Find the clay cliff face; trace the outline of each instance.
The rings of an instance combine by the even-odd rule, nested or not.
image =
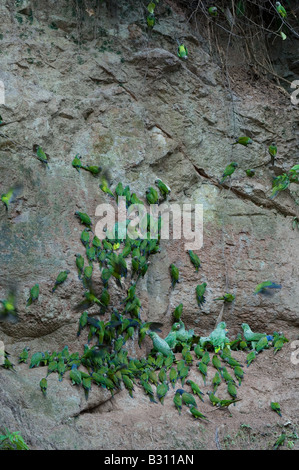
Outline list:
[[[6,103],[0,107],[4,121],[19,120],[0,130],[1,193],[16,183],[23,183],[22,194],[7,212],[1,207],[0,274],[0,297],[5,298],[8,281],[17,284],[20,321],[16,324],[2,324],[0,337],[15,358],[26,345],[33,351],[58,349],[68,344],[72,351],[82,350],[84,341],[76,337],[79,314],[73,307],[82,300],[83,289],[75,265],[75,253],[85,253],[80,238],[82,227],[74,215],[75,211],[87,212],[96,224],[95,207],[110,200],[99,190],[99,181],[86,171],[77,172],[70,164],[78,153],[85,162],[109,169],[113,189],[120,180],[144,199],[145,191],[159,177],[171,187],[170,203],[203,204],[203,246],[198,253],[203,265],[197,274],[192,268],[183,240],[162,240],[160,253],[153,258],[147,274],[138,287],[143,319],[163,322],[163,337],[170,331],[173,308],[183,302],[185,327],[195,329],[196,334],[206,336],[214,328],[220,313],[232,337],[239,332],[244,321],[257,330],[283,331],[295,340],[299,323],[298,280],[299,232],[292,229],[292,218],[298,216],[298,186],[294,185],[274,199],[270,199],[273,176],[283,173],[298,163],[298,106],[293,106],[287,92],[266,79],[251,80],[231,55],[231,90],[216,53],[205,37],[194,32],[182,14],[167,5],[161,6],[159,22],[149,36],[145,25],[143,12],[124,2],[119,2],[117,12],[103,6],[99,17],[77,9],[66,1],[25,1],[1,5],[1,79],[5,84]],[[136,392],[140,413],[134,413],[135,403],[123,390],[111,402],[109,392],[93,390],[88,401],[66,381],[61,384],[52,376],[48,379],[54,393],[45,401],[38,388],[39,380],[46,372],[19,365],[16,374],[1,370],[1,420],[8,428],[20,430],[34,448],[206,448],[210,445],[205,433],[194,435],[195,423],[179,418],[185,430],[184,437],[173,431],[172,423],[179,420],[169,398],[169,407],[160,419],[154,410],[150,427],[143,425],[149,403],[140,391]],[[239,407],[241,414],[262,393],[271,395],[277,384],[269,369],[266,385],[252,389]],[[267,278],[284,286],[271,297],[253,296],[255,286]],[[200,311],[196,304],[195,286],[207,281],[206,303]],[[298,369],[289,362],[290,350],[285,355],[285,385],[298,377]],[[221,188],[219,184],[224,168],[232,161],[238,162],[238,170]],[[181,282],[178,288],[171,290],[169,265],[173,262],[180,268]],[[176,54],[176,37],[183,37],[189,51],[189,59],[183,62]],[[26,309],[29,290],[37,281],[41,287],[38,303]],[[51,292],[58,272],[70,269],[68,280],[53,296]],[[50,158],[48,169],[36,159],[32,145],[41,145]],[[235,302],[224,307],[213,299],[228,291],[236,296]],[[250,135],[254,143],[248,148],[231,145],[238,135]],[[269,164],[268,147],[274,140],[279,150],[274,169]],[[131,353],[145,354],[151,350],[151,341],[147,338],[141,353],[133,345]],[[114,429],[119,421],[125,432],[117,444]],[[256,167],[256,175],[249,179],[244,171]],[[116,287],[113,292],[115,305],[120,299]],[[280,362],[275,358],[278,376]],[[226,425],[221,417],[219,426]]]

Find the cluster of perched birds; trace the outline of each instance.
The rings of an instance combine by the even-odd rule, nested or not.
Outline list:
[[[273,347],[275,355],[289,340],[281,333],[275,332],[271,335],[253,332],[247,324],[242,324],[242,330],[233,341],[228,338],[225,322],[220,322],[207,338],[194,335],[194,330],[187,331],[182,320],[183,304],[179,304],[173,311],[173,325],[165,340],[158,335],[163,324],[155,322],[145,322],[141,320],[141,302],[135,291],[139,279],[144,277],[150,264],[150,256],[160,252],[160,241],[161,217],[155,222],[148,214],[145,226],[147,231],[145,238],[119,238],[117,223],[114,232],[101,241],[92,231],[92,221],[87,213],[76,211],[74,215],[84,227],[80,239],[85,251],[87,262],[82,254],[76,253],[76,268],[84,289],[84,299],[76,307],[76,311],[82,312],[79,319],[77,336],[87,332],[87,343],[82,354],[78,352],[70,353],[67,345],[60,351],[35,352],[29,360],[29,348],[25,347],[19,356],[19,363],[29,363],[29,368],[47,367],[47,374],[40,382],[40,390],[47,396],[49,375],[56,373],[60,382],[68,371],[72,385],[83,387],[87,399],[92,386],[98,386],[108,390],[113,395],[124,386],[132,398],[136,386],[140,386],[153,404],[159,401],[163,404],[170,387],[176,389],[173,399],[173,404],[180,414],[185,405],[195,419],[210,420],[198,409],[197,398],[202,401],[205,394],[201,389],[202,385],[187,377],[195,360],[199,375],[205,387],[210,363],[215,371],[211,384],[212,389],[207,392],[211,405],[223,410],[240,400],[238,392],[245,375],[244,366],[233,355],[233,351],[245,351],[247,368],[263,350]],[[120,197],[125,198],[127,208],[133,204],[144,204],[130,188],[119,183],[113,193],[106,173],[100,166],[84,164],[79,154],[72,160],[72,167],[79,171],[84,170],[96,177],[101,177],[100,189],[117,203]],[[11,287],[6,299],[1,300],[0,321],[18,322],[18,313],[15,288]],[[139,348],[147,335],[152,340],[153,348],[149,356],[139,359],[130,357],[125,344],[138,336]],[[156,179],[155,186],[147,189],[145,197],[148,204],[158,204],[169,196],[171,189],[160,179]],[[281,176],[274,179],[272,197],[287,187],[290,182],[298,182],[299,165],[295,165],[285,179]],[[23,189],[19,184],[0,197],[7,211]],[[121,312],[112,306],[109,287],[112,281],[119,289],[122,295]],[[281,285],[271,281],[264,281],[256,287],[254,294],[268,294],[270,289],[280,289]],[[204,282],[196,286],[195,293],[198,306],[200,309],[206,301],[205,294],[208,283]],[[70,271],[66,269],[58,274],[52,289],[53,294],[67,279]],[[28,308],[39,299],[39,284],[35,284],[31,289],[26,305]],[[173,263],[169,266],[172,289],[180,280],[179,268]],[[147,25],[153,29],[155,22],[155,2],[148,4]],[[221,185],[233,174],[239,164],[233,161],[223,171]],[[102,286],[100,292],[93,281],[94,263],[100,265]],[[49,157],[40,146],[36,145],[34,149],[37,158],[48,167]],[[195,251],[187,250],[190,260],[197,273],[202,263]],[[187,48],[178,40],[178,57],[188,59]],[[230,399],[217,396],[218,386],[224,382]],[[252,144],[252,139],[242,135],[233,143],[245,146]],[[236,296],[227,292],[214,301],[233,302]],[[14,367],[9,358],[9,353],[5,352],[3,368],[15,371]],[[272,166],[277,153],[277,147],[274,141],[269,147]],[[271,409],[281,417],[280,403],[270,402]],[[209,7],[210,16],[218,16],[217,7]],[[98,315],[90,314],[88,309],[98,305]],[[256,170],[250,169],[245,172],[250,177],[254,176]],[[281,5],[276,2],[278,12],[283,12]],[[101,318],[111,311],[109,320]],[[157,237],[152,239],[154,225]],[[130,272],[129,287],[125,285]]]
[[[207,338],[194,335],[194,330],[187,331],[182,320],[183,304],[179,304],[173,311],[173,326],[165,339],[158,335],[163,324],[155,322],[145,322],[141,320],[141,302],[136,293],[137,281],[146,274],[150,262],[149,258],[160,251],[161,216],[157,222],[157,238],[151,238],[151,216],[147,215],[146,225],[147,233],[145,238],[118,238],[118,228],[116,223],[114,235],[108,233],[102,241],[92,231],[92,221],[88,214],[78,211],[74,214],[84,227],[80,239],[85,251],[87,262],[82,254],[76,253],[76,268],[84,289],[84,299],[75,308],[82,312],[79,319],[77,337],[87,330],[87,342],[82,353],[70,353],[66,345],[62,351],[35,352],[30,359],[29,367],[47,367],[47,375],[40,380],[42,394],[47,395],[49,374],[56,373],[60,382],[67,371],[73,385],[82,386],[87,400],[91,386],[99,386],[110,391],[111,395],[125,386],[131,398],[137,385],[141,387],[152,403],[163,402],[171,384],[175,391],[173,403],[180,414],[185,405],[195,419],[209,420],[198,408],[196,397],[203,401],[202,385],[188,378],[194,360],[205,387],[210,362],[215,371],[211,389],[207,394],[212,405],[223,409],[240,400],[237,395],[245,374],[243,367],[231,353],[236,350],[247,351],[247,368],[263,350],[273,346],[275,354],[289,340],[276,331],[272,336],[262,333],[254,333],[246,323],[242,325],[243,331],[233,341],[228,338],[225,322],[220,322]],[[130,188],[119,183],[113,193],[106,175],[103,171],[99,188],[117,203],[120,197],[125,198],[127,207],[132,204],[144,204]],[[147,189],[145,197],[148,204],[158,204],[166,199],[172,190],[160,179],[156,179],[155,186]],[[141,359],[130,357],[125,343],[138,338],[140,348],[146,335],[152,340],[153,348],[149,355]],[[17,320],[17,310],[13,292],[2,302],[2,318],[11,321],[12,316]],[[122,297],[120,311],[112,307],[109,287],[113,281]],[[270,289],[282,287],[270,280],[257,285],[254,294],[266,294]],[[170,266],[170,280],[173,290],[177,285],[180,276],[178,267],[173,262]],[[196,297],[200,309],[205,301],[206,281],[196,287]],[[99,294],[93,280],[94,263],[100,265],[102,286]],[[30,289],[27,307],[38,301],[40,285],[36,284]],[[70,271],[65,269],[57,277],[52,289],[53,293],[65,282]],[[188,250],[188,256],[197,273],[202,262],[194,251]],[[222,382],[226,384],[229,399],[217,397],[217,389]],[[29,363],[29,348],[25,347],[19,357],[19,363]],[[214,299],[232,303],[235,298],[233,294],[226,293]],[[78,171],[82,170],[81,159],[77,154],[71,165]],[[10,362],[9,354],[5,353],[4,368],[14,370],[14,365]],[[99,306],[98,314],[87,312],[91,306]],[[272,409],[280,413],[279,404],[271,404]],[[129,271],[131,275],[124,295],[124,290]],[[95,176],[102,174],[100,170],[91,173]],[[106,320],[106,314],[111,311],[110,320]],[[230,374],[228,368],[232,369],[234,375]]]

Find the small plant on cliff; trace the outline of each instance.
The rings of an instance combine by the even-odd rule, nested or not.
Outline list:
[[[19,432],[11,432],[7,429],[5,428],[6,435],[0,435],[0,450],[29,450],[29,448],[22,437]]]

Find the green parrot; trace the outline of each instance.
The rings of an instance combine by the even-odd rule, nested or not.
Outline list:
[[[76,264],[78,272],[78,276],[80,280],[83,272],[84,264],[84,259],[82,255],[80,254],[76,254]]]
[[[205,352],[202,357],[202,362],[206,365],[208,365],[210,361],[210,357],[208,351],[205,351]]]
[[[139,338],[138,343],[139,347],[141,347],[141,344],[144,339],[146,335],[149,331],[157,332],[161,332],[160,328],[164,325],[163,324],[158,322],[146,322],[144,323],[140,322],[139,334]]]
[[[229,394],[232,398],[236,398],[237,396],[237,389],[234,383],[232,382],[228,382],[227,385],[227,390]]]
[[[44,396],[46,396],[47,388],[47,380],[46,378],[42,378],[40,382],[40,387],[42,392]]]
[[[177,282],[178,284],[179,280],[179,269],[172,263],[170,266],[170,271],[172,283],[172,288],[174,288]]]
[[[202,358],[205,351],[204,350],[200,344],[198,343],[197,343],[194,348],[194,350],[195,354],[198,359]]]
[[[195,398],[189,393],[182,389],[177,389],[176,391],[176,395],[178,393],[180,394],[182,398],[182,402],[187,406],[190,407],[195,406],[193,407],[197,408],[197,404]]]
[[[162,405],[164,404],[164,400],[168,390],[168,385],[166,383],[162,383],[158,385],[156,390],[157,396]]]
[[[154,392],[151,385],[147,382],[143,380],[140,380],[140,384],[141,384],[145,392],[149,397],[151,402],[153,403],[157,403],[154,399]]]
[[[191,261],[195,268],[195,269],[197,273],[201,264],[201,262],[197,254],[192,251],[193,250],[188,250],[189,256]]]
[[[47,376],[45,377],[47,377],[52,373],[57,372],[58,364],[57,360],[50,360],[48,364]]]
[[[283,338],[279,337],[273,340],[274,351],[274,355],[280,350],[281,350],[285,342],[289,342],[287,341],[289,340],[285,341],[285,339]]]
[[[182,406],[182,396],[178,389],[174,395],[173,402],[179,413],[180,414],[181,414]]]
[[[252,139],[246,136],[242,136],[238,138],[232,145],[240,144],[241,145],[245,146],[249,145],[253,143]]]
[[[200,412],[197,408],[193,406],[193,407],[190,408],[190,413],[197,419],[203,419],[209,421],[207,417]]]
[[[287,13],[285,9],[281,4],[281,3],[277,1],[276,4],[276,10],[282,18],[286,18],[287,17]]]
[[[122,379],[125,386],[128,391],[131,398],[133,398],[134,384],[132,380],[126,375],[122,375]]]
[[[273,143],[269,146],[268,150],[271,157],[271,164],[274,165],[276,154],[277,156],[277,147],[275,142],[271,142]]]
[[[212,6],[208,8],[208,11],[210,15],[214,17],[218,15],[218,12],[217,7],[213,6]]]
[[[182,367],[179,373],[179,377],[181,381],[182,386],[184,386],[185,379],[186,379],[189,373],[189,369],[190,370],[188,366],[184,365],[184,367]]]
[[[185,45],[181,43],[177,40],[178,45],[177,54],[179,58],[186,60],[188,59],[188,51]]]
[[[85,287],[91,286],[90,285],[90,281],[92,277],[93,270],[93,266],[91,265],[89,265],[84,268],[83,273],[84,280],[83,282]]]
[[[226,336],[227,331],[225,322],[220,322],[216,327],[210,334],[209,337],[201,337],[200,340],[200,345],[204,347],[206,343],[210,343],[214,346],[215,352],[218,352],[219,350],[224,348],[227,343],[229,343],[229,339]]]
[[[38,160],[40,160],[40,161],[48,166],[48,156],[43,150],[41,147],[42,146],[37,146],[36,153]]]
[[[82,377],[82,386],[84,390],[86,400],[88,400],[88,396],[91,389],[91,382],[92,378],[90,376],[88,377]]]
[[[255,351],[258,353],[264,349],[269,347],[269,344],[266,336],[264,336],[258,341],[255,347]]]
[[[279,192],[282,191],[286,190],[289,186],[291,181],[290,182],[290,178],[288,174],[284,173],[284,174],[278,176],[274,178],[273,177],[272,188],[272,192],[270,198],[270,199],[274,199]]]
[[[61,358],[58,363],[57,366],[57,371],[59,375],[59,377],[58,379],[60,383],[63,379],[63,376],[66,370],[66,365],[63,358]]]
[[[158,178],[155,181],[156,186],[159,188],[160,192],[164,199],[170,194],[171,190],[162,180]]]
[[[35,284],[30,290],[30,295],[27,301],[26,307],[27,305],[27,307],[31,305],[33,302],[38,300],[39,294],[39,284]]]
[[[238,379],[239,385],[240,387],[242,382],[242,381],[244,377],[244,373],[243,369],[239,366],[235,366],[234,369],[234,373],[237,379]]]
[[[61,271],[58,275],[56,279],[55,284],[52,290],[52,293],[54,293],[58,286],[65,282],[70,272],[69,270],[64,270],[66,271]]]
[[[169,372],[169,379],[172,385],[173,389],[175,388],[176,383],[178,379],[178,375],[177,370],[173,367],[172,367]]]
[[[155,17],[153,13],[150,13],[147,17],[147,23],[148,27],[152,29],[154,27],[155,23]]]
[[[148,4],[147,9],[152,15],[154,11],[156,6],[156,3],[158,3],[158,1],[154,2],[152,1]]]
[[[121,182],[119,182],[116,187],[115,189],[116,199],[118,203],[118,198],[123,196],[124,192],[124,190],[123,186]]]
[[[110,189],[109,186],[108,179],[105,173],[101,176],[101,181],[102,181],[100,185],[99,186],[102,191],[112,197],[115,198],[114,194],[113,193]]]
[[[196,297],[198,306],[201,307],[206,300],[204,295],[206,290],[207,283],[205,282],[200,285],[197,285],[196,290]]]
[[[242,367],[243,367],[235,358],[231,357],[225,357],[224,360],[226,362],[232,367],[237,367],[235,366]]]
[[[207,392],[207,393],[209,397],[210,401],[214,407],[215,406],[219,404],[221,400],[211,392]]]
[[[86,249],[86,255],[89,262],[91,262],[95,261],[96,257],[96,250],[94,246],[87,246]]]
[[[282,288],[282,286],[271,281],[264,281],[256,286],[254,293],[255,295],[259,293],[262,294],[267,294],[267,289],[278,289]]]
[[[169,370],[172,365],[173,365],[174,361],[174,355],[169,355],[169,357],[168,355],[164,361],[164,365],[166,368],[166,370]]]
[[[22,186],[20,185],[18,185],[11,188],[10,188],[8,192],[1,195],[1,200],[3,203],[5,207],[6,211],[8,211],[9,205],[11,203],[15,202],[15,200],[22,190]]]
[[[220,400],[217,404],[217,406],[221,408],[225,408],[231,405],[231,404],[235,404],[236,402],[241,401],[241,399],[235,398],[236,399],[228,400]]]
[[[222,175],[223,178],[222,179],[220,182],[220,184],[223,184],[227,177],[231,176],[234,172],[238,166],[239,165],[235,162],[232,162],[226,167]]]
[[[13,323],[17,322],[18,320],[18,313],[16,303],[16,287],[14,287],[16,286],[10,287],[9,292],[7,296],[7,299],[0,300],[0,304],[2,304],[2,307],[0,311],[0,322],[3,321],[7,321]]]
[[[153,205],[158,203],[159,199],[159,197],[158,193],[154,188],[150,187],[146,190],[146,198],[149,205]]]
[[[220,375],[218,371],[217,370],[212,380],[212,383],[214,387],[214,393],[216,392],[218,387],[221,383],[221,379]]]
[[[212,358],[212,363],[215,368],[221,373],[222,368],[223,370],[222,364],[220,360],[218,355],[216,354],[214,354]]]
[[[165,367],[162,367],[159,372],[158,377],[161,383],[166,382],[167,382],[167,376]],[[162,356],[161,354],[162,361],[163,363],[164,359],[163,354]],[[159,367],[158,365],[157,363],[157,367]]]
[[[82,381],[82,379],[80,371],[78,370],[78,366],[75,364],[73,364],[70,373],[70,378],[72,382],[73,385],[80,385]]]
[[[277,450],[279,446],[283,445],[285,441],[286,437],[286,434],[284,433],[282,433],[278,438],[275,443],[273,447],[273,450]]]
[[[279,403],[277,402],[271,402],[271,409],[277,413],[280,417],[282,416],[281,413],[281,408]]]
[[[77,211],[76,210],[75,215],[81,222],[81,224],[83,224],[87,226],[89,228],[91,227],[92,223],[90,218],[87,214],[82,212]]]
[[[207,365],[201,362],[199,362],[197,363],[198,369],[202,375],[204,383],[204,385],[206,385],[207,369]]]
[[[200,389],[198,385],[193,381],[189,379],[186,382],[186,384],[190,385],[191,388],[193,393],[196,395],[198,395],[201,401],[204,402],[203,397],[202,399],[203,393]]]
[[[152,331],[149,332],[150,339],[151,338],[153,343],[153,347],[159,352],[161,352],[164,356],[173,355],[173,353],[166,341],[159,337],[158,334]]]
[[[88,228],[86,228],[82,231],[80,239],[83,245],[86,246],[89,244],[90,238],[90,233],[89,235],[90,229]]]
[[[97,176],[102,170],[103,169],[99,166],[93,165],[89,165],[87,166],[82,166],[82,170],[83,169],[89,172],[94,176]]]
[[[29,347],[25,347],[21,353],[20,352],[19,359],[19,363],[27,363],[28,357],[28,353],[30,350],[30,348]]]
[[[72,166],[79,172],[80,172],[80,168],[82,167],[81,157],[78,153],[74,158],[72,162]]]
[[[95,235],[93,238],[92,242],[92,246],[98,251],[102,248],[102,243],[100,239]]]
[[[251,329],[247,323],[243,323],[242,326],[244,336],[245,340],[250,342],[254,341],[259,341],[262,337],[266,337],[267,336],[266,333],[254,333]]]
[[[223,296],[212,300],[215,300],[213,301],[219,300],[223,300],[225,302],[233,302],[235,298],[235,295],[229,293],[225,293]]]
[[[252,352],[249,352],[246,359],[247,367],[251,366],[250,365],[256,357],[256,355],[257,355],[255,351],[250,351]]]
[[[30,368],[38,367],[45,357],[45,354],[41,352],[37,352],[32,355],[31,360],[29,367]]]
[[[255,174],[255,170],[253,169],[247,169],[246,171],[246,175],[249,177],[253,177]]]
[[[175,309],[173,313],[174,320],[177,322],[180,321],[181,316],[182,316],[183,309],[183,305],[181,302]]]
[[[233,378],[229,373],[226,368],[227,367],[223,367],[221,372],[222,376],[226,383],[233,382],[234,382],[234,379]]]

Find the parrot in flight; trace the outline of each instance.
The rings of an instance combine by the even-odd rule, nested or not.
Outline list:
[[[281,289],[282,287],[282,286],[271,281],[264,281],[256,286],[254,293],[255,295],[259,293],[263,294],[267,294],[267,289]]]
[[[10,188],[8,192],[1,195],[1,200],[3,203],[5,207],[6,211],[8,211],[9,205],[10,203],[14,202],[16,198],[20,193],[22,189],[22,187],[23,186],[20,185]]]
[[[233,302],[235,298],[235,295],[229,293],[225,293],[223,296],[212,300],[214,300],[214,301],[218,300],[222,300],[226,302]]]
[[[7,299],[1,300],[0,299],[0,304],[2,304],[2,308],[0,311],[0,322],[3,321],[8,321],[14,323],[18,321],[18,316],[16,304],[16,289],[15,287],[11,287],[8,294]]]
[[[222,175],[222,181],[221,179],[220,184],[223,184],[227,177],[232,175],[238,166],[239,165],[235,162],[231,162],[225,169]]]

